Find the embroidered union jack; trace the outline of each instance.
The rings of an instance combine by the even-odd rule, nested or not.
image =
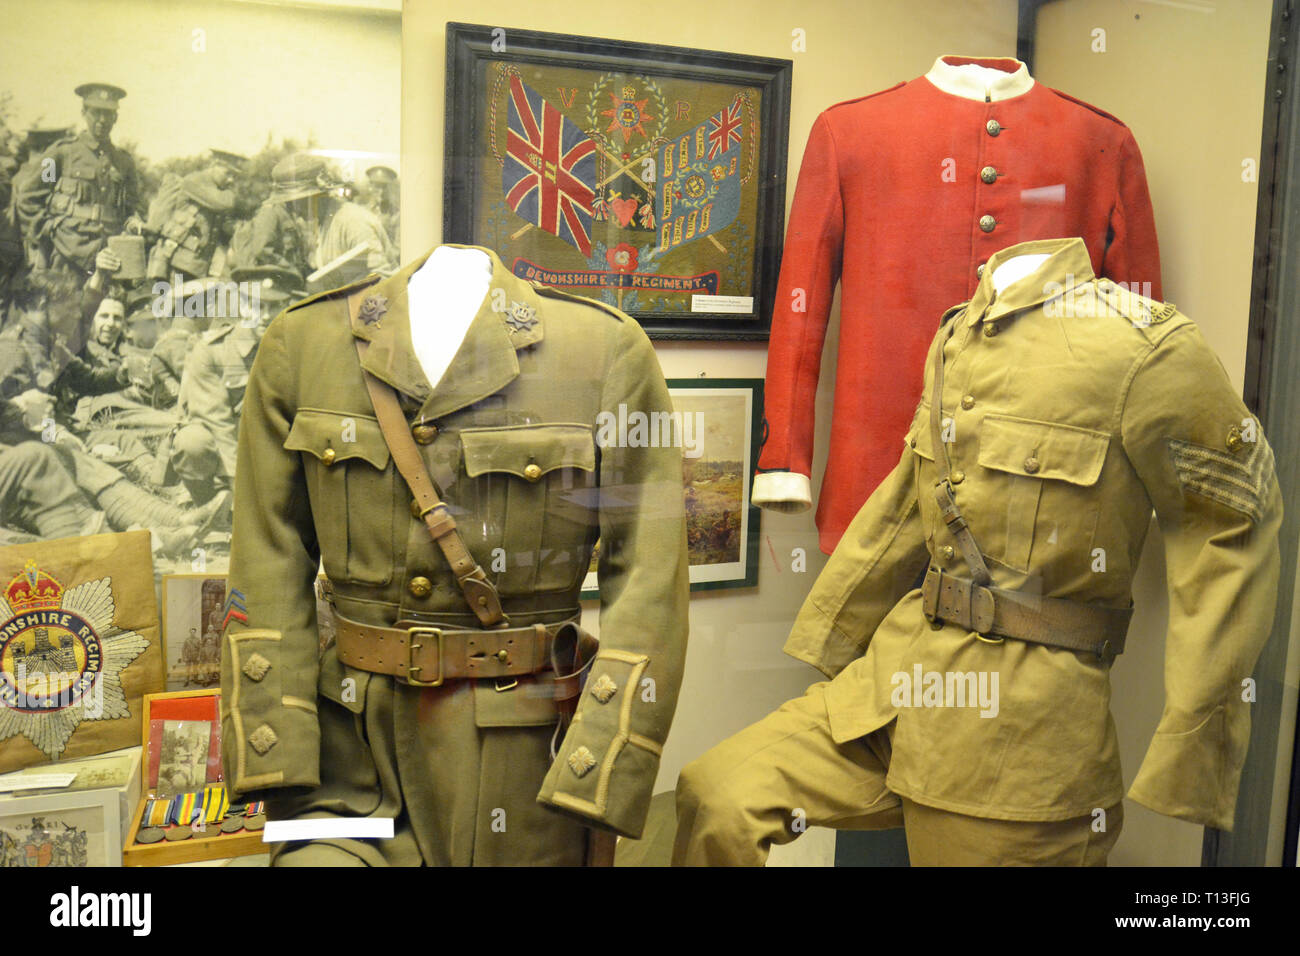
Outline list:
[[[594,144],[575,124],[566,119],[536,91],[524,84],[516,74],[511,76],[507,122],[507,147],[504,161],[502,186],[506,203],[519,216],[574,246],[585,256],[591,256],[590,232],[596,173]]]
[[[732,144],[740,144],[742,132],[742,102],[738,96],[729,107],[709,118],[708,123],[708,140],[709,144],[708,159],[713,160],[729,149]]]

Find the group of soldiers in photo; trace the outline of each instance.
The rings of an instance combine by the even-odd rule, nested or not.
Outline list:
[[[386,273],[397,267],[399,185],[396,171],[378,164],[350,177],[326,157],[287,142],[250,157],[217,148],[155,168],[114,143],[112,133],[126,91],[107,83],[77,86],[82,105],[79,125],[11,132],[0,113],[0,544],[139,528],[152,529],[156,559],[178,566],[221,556],[228,544],[238,418],[250,369],[267,322],[288,302],[370,272]]]

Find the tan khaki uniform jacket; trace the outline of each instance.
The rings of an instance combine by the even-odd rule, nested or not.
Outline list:
[[[934,350],[946,341],[942,418],[950,421],[949,450],[956,499],[988,564],[995,586],[1120,609],[1130,606],[1133,574],[1154,509],[1164,541],[1170,605],[1162,718],[1128,796],[1160,813],[1230,830],[1251,717],[1242,692],[1271,626],[1276,595],[1281,497],[1268,444],[1194,323],[1175,310],[1094,279],[1085,245],[1078,239],[1025,242],[994,255],[971,302],[949,313],[931,348],[923,394],[898,465],[859,512],[797,616],[786,651],[833,677],[826,696],[833,737],[842,743],[898,719],[887,783],[891,790],[922,804],[971,815],[1010,820],[1058,820],[1114,805],[1123,794],[1107,667],[1094,656],[1011,639],[992,645],[951,624],[935,631],[924,615],[916,578],[931,563],[948,573],[971,577],[957,541],[939,516],[930,414]],[[918,673],[998,675],[999,701],[993,717],[972,706],[920,706],[898,692]],[[1018,254],[1051,253],[1038,270],[998,294],[991,280],[998,266]],[[1158,639],[1158,635],[1130,633],[1129,642]]]
[[[406,622],[474,627],[478,625],[423,522],[411,516],[412,497],[393,464],[362,380],[353,336],[369,340],[364,367],[399,391],[410,422],[437,427],[422,455],[471,552],[496,585],[512,626],[563,620],[579,612],[579,590],[595,543],[600,538],[601,645],[573,721],[544,780],[534,781],[539,801],[596,826],[639,836],[676,702],[687,635],[688,590],[681,447],[598,447],[600,413],[670,411],[670,400],[653,348],[639,325],[615,310],[519,280],[494,257],[490,290],[444,377],[431,388],[412,350],[405,287],[423,258],[376,284],[372,278],[354,287],[387,299],[378,322],[350,321],[344,291],[319,295],[278,315],[265,332],[249,379],[240,428],[229,593],[243,604],[226,626],[222,663],[223,749],[227,781],[236,793],[320,784],[318,694],[361,715],[368,687],[393,678],[342,667],[332,647],[320,654],[312,587],[319,557],[334,588],[339,614],[371,624]],[[478,727],[556,725],[556,702],[517,689],[497,694],[491,681],[475,681],[473,701]],[[458,688],[438,688],[428,699],[465,700]]]

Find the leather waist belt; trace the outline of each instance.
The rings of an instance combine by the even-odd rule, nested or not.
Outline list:
[[[553,669],[557,640],[566,645],[569,631],[575,649],[583,633],[575,621],[488,630],[451,628],[421,625],[387,627],[364,624],[342,617],[335,610],[337,655],[343,664],[357,669],[390,676],[410,685],[436,687],[451,679],[516,677]]]
[[[1118,609],[978,585],[973,581],[948,574],[932,566],[926,573],[922,588],[924,614],[930,621],[954,624],[983,635],[1007,638],[1080,652],[1094,653],[1101,660],[1109,660],[1123,652],[1131,609]]]

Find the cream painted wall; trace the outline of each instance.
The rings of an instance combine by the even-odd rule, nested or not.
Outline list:
[[[1270,0],[1135,2],[1131,0],[1070,0],[1045,6],[1039,16],[1035,66],[1036,78],[1117,115],[1132,129],[1144,156],[1161,248],[1164,296],[1197,322],[1236,386],[1243,383],[1257,193],[1257,183],[1243,180],[1243,162],[1259,163]],[[1114,667],[1112,711],[1118,730],[1126,785],[1132,783],[1163,708],[1163,655],[1168,612],[1160,534],[1153,528],[1134,584],[1135,614],[1127,650]],[[1111,857],[1111,865],[1199,865],[1203,828],[1162,816],[1126,800],[1124,831]]]
[[[127,90],[113,134],[115,142],[136,142],[143,156],[155,162],[216,147],[243,153],[256,153],[269,138],[315,139],[322,149],[365,150],[364,163],[393,162],[399,146],[400,20],[393,0],[365,0],[363,9],[339,3],[232,3],[227,0],[114,0],[112,4],[87,0],[0,0],[4,42],[0,63],[0,91],[13,93],[11,126],[81,124],[76,85],[92,80],[117,84]]]
[[[1036,74],[1041,80],[1116,113],[1133,127],[1146,158],[1161,239],[1168,296],[1199,320],[1237,383],[1242,375],[1255,185],[1240,183],[1241,160],[1258,151],[1267,0],[1233,3],[1234,13],[1188,11],[1196,2],[1164,7],[1113,0],[1072,0],[1043,10]],[[749,0],[741,17],[733,7],[663,0],[649,17],[610,17],[608,5],[585,0],[543,6],[518,0],[406,0],[403,27],[403,247],[413,255],[440,241],[445,25],[448,20],[724,50],[794,59],[787,197],[790,201],[809,129],[820,109],[923,74],[939,54],[1015,55],[1015,0],[955,3],[938,0]],[[695,594],[685,683],[656,790],[670,789],[684,763],[801,691],[820,675],[779,652],[795,613],[825,560],[817,548],[811,514],[788,516],[763,513],[758,589]],[[1162,647],[1159,640],[1136,643],[1116,670],[1115,716],[1120,729],[1127,777],[1130,781],[1161,709]],[[1130,803],[1125,829],[1112,859],[1116,864],[1198,863],[1201,828],[1160,817]],[[661,364],[668,377],[763,377],[766,351],[763,344],[657,343]],[[1162,635],[1167,612],[1158,550],[1140,569],[1137,629]],[[826,456],[839,308],[833,314],[819,392],[814,487],[818,486]],[[1091,26],[1108,28],[1109,53],[1088,53]],[[792,572],[790,556],[797,547],[807,554],[807,572]],[[807,52],[791,51],[794,29],[805,30]]]

